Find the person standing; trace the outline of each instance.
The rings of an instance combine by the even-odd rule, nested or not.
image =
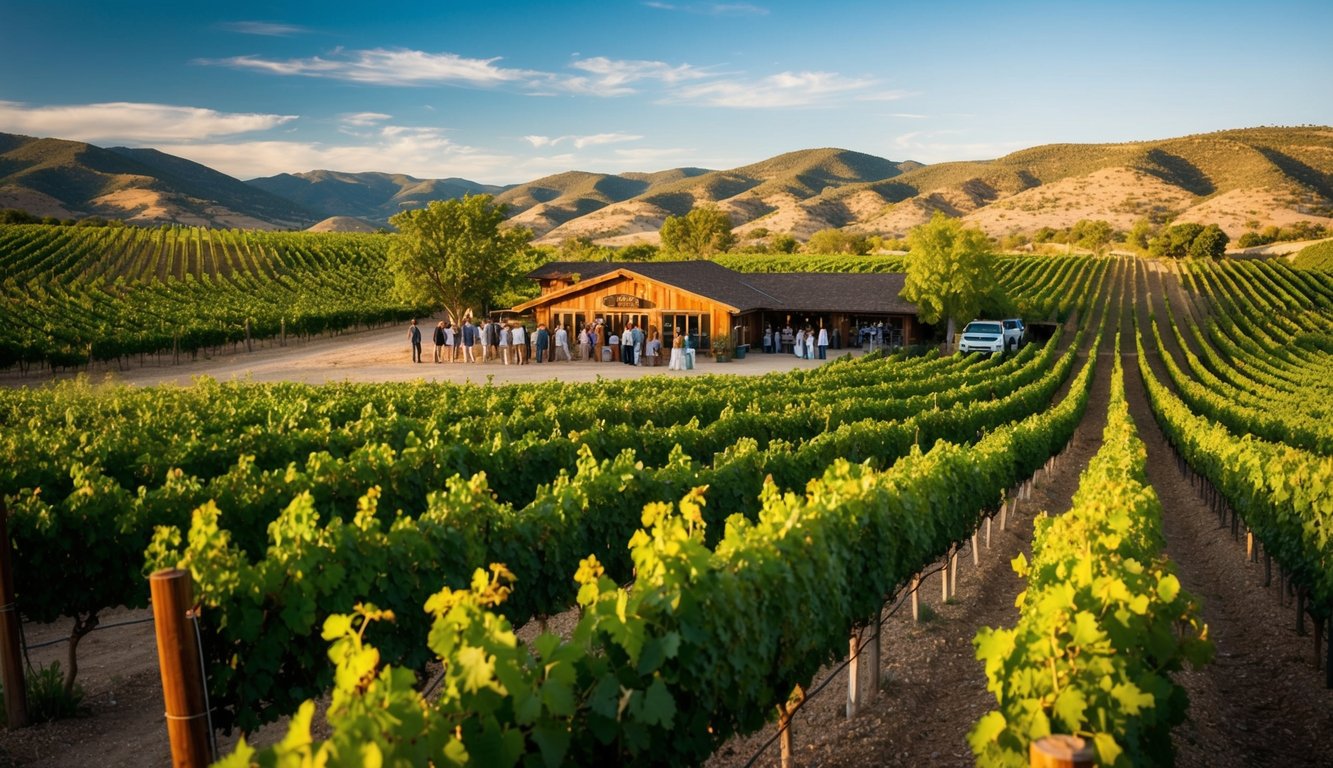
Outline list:
[[[767,354],[773,352],[773,331],[771,325],[766,325],[763,336],[763,352]]]
[[[612,362],[618,359],[623,363],[623,357],[621,357],[620,346],[621,338],[612,330],[607,340],[607,344],[610,349]]]
[[[498,325],[497,330],[497,347],[505,366],[509,365],[511,356],[511,333],[507,325]]]
[[[434,363],[441,363],[441,352],[445,343],[444,322],[440,321],[437,325],[434,331]]]
[[[793,345],[793,352],[797,358],[804,358],[804,329],[798,329],[795,334]]]
[[[555,340],[555,344],[553,356],[553,362],[558,360],[563,356],[564,360],[568,361],[572,361],[572,355],[569,346],[569,342],[568,331],[563,324],[556,329],[554,336]]]
[[[637,366],[642,366],[643,362],[644,348],[646,337],[642,328],[635,324],[632,335],[633,337],[633,364]]]
[[[527,343],[527,335],[524,327],[521,323],[514,326],[511,333],[511,351],[514,356],[516,365],[526,364],[528,355]]]
[[[452,362],[452,357],[454,346],[455,329],[450,321],[445,321],[443,328],[445,337],[444,350],[444,355],[447,362]]]
[[[476,326],[472,323],[471,318],[465,318],[462,330],[462,340],[464,355],[464,362],[476,363],[476,359],[474,351],[474,347],[476,343],[477,330]]]
[[[813,360],[814,358],[815,336],[813,328],[807,328],[805,332],[805,350],[804,355],[806,360]]]
[[[827,329],[821,325],[817,335],[818,357],[821,361],[827,358],[827,351],[829,343],[829,337]]]
[[[413,363],[421,363],[422,351],[421,332],[416,319],[413,319],[410,326],[408,336],[412,349]]]
[[[593,328],[593,341],[594,347],[591,359],[595,362],[602,362],[602,357],[603,349],[605,345],[605,326],[599,318],[596,322]]]
[[[676,328],[673,337],[672,350],[669,363],[669,370],[683,370],[684,346],[684,337],[682,336],[680,328]]]
[[[493,321],[488,319],[486,322],[481,324],[478,329],[478,335],[482,351],[481,356],[481,362],[484,363],[490,359],[494,342],[491,332]]]
[[[550,340],[550,336],[545,324],[539,324],[536,331],[534,340],[535,352],[534,358],[535,362],[539,364],[545,362]]]
[[[776,351],[790,353],[792,352],[794,340],[793,331],[789,322],[783,329],[781,333],[781,349]]]
[[[582,358],[586,361],[591,359],[593,343],[593,339],[591,327],[586,324],[579,331],[579,346]]]

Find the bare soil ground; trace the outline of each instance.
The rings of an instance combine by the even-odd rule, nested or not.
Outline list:
[[[951,599],[941,599],[939,565],[933,565],[919,591],[923,619],[915,624],[905,603],[883,623],[881,669],[863,672],[862,685],[878,681],[877,695],[853,720],[845,718],[846,671],[829,669],[810,686],[811,691],[831,676],[828,686],[797,713],[793,730],[797,766],[903,765],[960,766],[974,764],[964,735],[993,702],[970,642],[980,626],[1012,625],[1017,615],[1012,602],[1022,586],[1008,564],[1017,553],[1029,551],[1032,518],[1040,510],[1067,511],[1083,467],[1100,446],[1109,390],[1111,341],[1103,344],[1088,412],[1054,473],[1039,478],[1031,499],[1021,501],[1006,531],[995,522],[989,548],[982,538],[977,567],[966,549],[959,558],[957,591]],[[1167,549],[1186,588],[1199,597],[1218,653],[1213,665],[1180,675],[1191,699],[1188,721],[1175,731],[1178,766],[1333,766],[1333,696],[1313,662],[1313,640],[1295,634],[1293,608],[1282,605],[1276,587],[1263,589],[1263,567],[1246,561],[1243,543],[1234,541],[1180,473],[1147,405],[1131,344],[1123,350],[1131,412],[1149,451],[1149,477],[1164,506]],[[144,766],[170,763],[151,623],[99,630],[84,640],[80,650],[80,680],[88,694],[84,716],[14,732],[0,731],[0,766]],[[503,366],[410,365],[398,328],[318,341],[268,357],[240,355],[188,370],[143,368],[119,376],[138,383],[187,382],[195,374],[263,380],[392,380],[394,376],[473,380],[482,372],[515,380],[648,374],[619,364],[562,363],[550,368],[531,365],[508,373]],[[1174,302],[1184,302],[1171,275],[1122,265],[1138,296],[1140,320],[1146,320],[1149,301],[1162,319],[1164,286]],[[706,361],[693,372],[757,373],[812,365],[787,356],[756,356],[726,366]],[[727,744],[709,761],[709,766],[743,766],[777,730],[773,728]],[[67,624],[26,626],[28,644],[36,645],[68,632]],[[34,664],[65,658],[63,645],[32,650]],[[776,744],[759,754],[754,765],[777,765]],[[125,612],[104,618],[104,624],[141,619],[147,612]],[[281,737],[280,724],[256,735],[261,743]],[[1120,313],[1122,332],[1133,333],[1128,303]],[[354,351],[358,346],[386,357],[368,360]],[[1190,309],[1177,303],[1177,318]]]

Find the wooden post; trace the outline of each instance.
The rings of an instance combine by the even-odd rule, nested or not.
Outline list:
[[[1030,743],[1030,768],[1092,768],[1095,764],[1095,753],[1090,743],[1079,737],[1064,735],[1051,735]]]
[[[869,628],[871,632],[871,639],[867,647],[867,665],[870,671],[870,683],[866,691],[865,700],[871,702],[875,701],[880,682],[880,649],[883,607],[881,606],[874,617],[874,625]]]
[[[952,546],[947,552],[941,572],[942,582],[941,604],[946,603],[950,595],[949,588],[949,577],[950,563],[953,556]]]
[[[957,547],[952,552],[949,562],[949,575],[948,573],[949,592],[948,596],[951,598],[956,594],[958,563],[959,557]]]
[[[978,537],[979,529],[974,531],[971,542],[972,560],[975,567],[979,567],[979,560]]]
[[[4,700],[7,718],[7,727],[11,730],[25,727],[29,724],[20,639],[20,617],[16,604],[11,559],[11,548],[7,528],[8,510],[0,496],[0,680],[4,687]]]
[[[211,763],[207,713],[205,703],[200,655],[195,633],[187,614],[192,606],[192,586],[189,572],[179,569],[164,569],[151,574],[149,578],[165,707],[165,715],[174,766],[178,768],[203,768]]]
[[[1009,510],[1009,504],[1003,501],[1000,510],[1000,527],[1002,531],[1007,529],[1007,521]]]
[[[993,516],[988,516],[986,522],[986,545],[988,549],[991,548],[991,540]]]
[[[919,573],[912,577],[910,589],[911,593],[911,599],[912,617],[914,622],[919,622],[919,589],[921,578]]]
[[[848,684],[846,708],[846,715],[849,720],[857,715],[861,699],[859,667],[860,658],[859,645],[860,631],[853,629],[850,634],[849,645]]]

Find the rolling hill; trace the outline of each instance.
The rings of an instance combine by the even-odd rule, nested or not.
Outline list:
[[[846,228],[869,234],[900,236],[938,211],[961,218],[995,236],[1067,226],[1080,219],[1104,219],[1125,230],[1138,220],[1217,223],[1234,238],[1246,230],[1305,221],[1333,226],[1333,127],[1239,129],[1170,139],[1113,144],[1053,144],[1033,147],[993,160],[923,165],[834,148],[800,150],[730,170],[675,168],[652,173],[611,174],[571,171],[504,188],[456,178],[420,179],[402,174],[313,171],[241,182],[200,165],[149,149],[103,149],[75,142],[0,134],[0,207],[20,207],[43,216],[102,215],[146,223],[164,221],[221,226],[294,229],[331,217],[354,217],[380,227],[393,213],[431,201],[485,192],[509,206],[512,222],[530,228],[541,244],[582,237],[611,245],[657,241],[662,221],[700,204],[714,204],[729,213],[741,238],[760,228],[804,238],[823,228]]]
[[[205,166],[151,149],[102,148],[80,142],[0,134],[0,208],[19,208],[41,216],[64,218],[97,215],[143,224],[174,223],[205,226],[266,229],[304,227],[314,222],[317,218],[294,202],[268,193]]]
[[[435,179],[420,179],[403,174],[369,172],[363,173],[346,173],[324,170],[251,179],[246,183],[261,190],[290,200],[324,218],[338,216],[354,217],[380,224],[387,224],[388,218],[402,210],[423,207],[431,200],[458,198],[468,194],[498,194],[507,187],[483,184],[459,178]]]

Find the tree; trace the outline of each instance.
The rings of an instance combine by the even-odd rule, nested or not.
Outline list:
[[[787,233],[780,233],[772,236],[770,247],[774,253],[781,253],[790,254],[795,253],[799,245],[795,237]]]
[[[683,217],[668,216],[661,227],[660,233],[663,251],[705,259],[715,254],[729,250],[735,242],[730,217],[715,206],[705,205],[693,209]]]
[[[1229,238],[1217,224],[1210,224],[1198,233],[1187,248],[1187,254],[1194,258],[1222,258],[1225,254],[1226,248],[1229,242]]]
[[[388,264],[394,274],[396,291],[406,300],[443,308],[453,322],[461,322],[469,308],[485,308],[502,291],[508,287],[519,267],[530,233],[523,228],[501,229],[505,211],[503,205],[494,205],[490,195],[471,195],[458,199],[430,202],[426,208],[403,211],[389,220],[399,231],[390,245]]]
[[[870,241],[863,235],[836,228],[826,228],[812,234],[807,243],[805,249],[807,253],[819,253],[823,254],[842,253],[864,255],[870,252]]]
[[[1114,236],[1114,230],[1109,222],[1102,220],[1088,220],[1084,219],[1075,223],[1071,229],[1070,240],[1078,246],[1092,251],[1098,255],[1102,255],[1110,244]]]
[[[919,318],[926,323],[935,323],[947,318],[947,341],[952,344],[956,321],[974,319],[988,296],[994,295],[996,285],[988,237],[978,229],[964,227],[961,222],[936,211],[929,223],[914,228],[908,233],[909,252],[903,298],[917,305]]]
[[[1126,237],[1126,242],[1129,247],[1141,253],[1147,253],[1150,242],[1154,235],[1155,229],[1152,223],[1146,218],[1140,218],[1133,224]]]
[[[1195,238],[1205,229],[1202,225],[1195,223],[1184,223],[1168,227],[1156,236],[1149,244],[1149,255],[1159,257],[1182,258],[1187,255],[1188,250]]]

